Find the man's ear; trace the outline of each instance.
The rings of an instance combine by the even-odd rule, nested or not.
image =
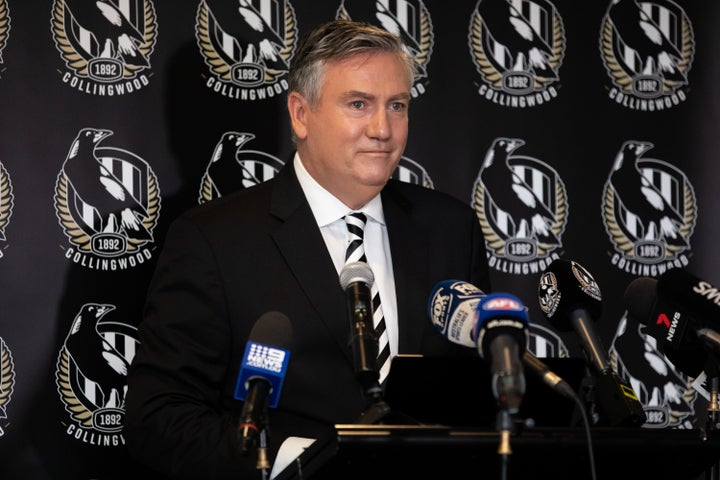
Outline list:
[[[292,128],[297,138],[301,139],[305,139],[307,135],[306,114],[309,108],[308,102],[298,92],[290,92],[288,95],[287,106],[290,118]]]

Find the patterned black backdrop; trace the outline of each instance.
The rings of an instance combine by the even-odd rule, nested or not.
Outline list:
[[[411,135],[397,176],[454,195],[475,207],[486,237],[495,290],[515,293],[530,309],[532,351],[543,357],[584,355],[577,335],[548,322],[538,304],[538,282],[543,269],[556,257],[577,261],[593,275],[602,293],[602,312],[594,323],[618,373],[634,387],[650,419],[644,428],[699,428],[707,424],[707,382],[672,366],[635,320],[625,318],[624,290],[635,277],[657,277],[668,269],[684,268],[713,285],[720,285],[717,269],[719,146],[720,4],[714,0],[445,0],[107,0],[103,2],[0,0],[0,405],[0,470],[4,479],[124,479],[136,468],[126,457],[123,434],[124,376],[90,369],[105,352],[126,363],[132,361],[144,292],[170,221],[183,209],[268,179],[292,154],[285,104],[287,70],[300,36],[315,24],[339,16],[370,21],[398,33],[421,64],[411,103]],[[483,180],[492,167],[513,178],[514,187],[499,191]],[[124,194],[122,205],[96,194],[100,177],[105,187]],[[521,190],[534,204],[534,212],[511,202]],[[102,319],[88,332],[88,312],[100,310]],[[106,36],[99,34],[114,14],[118,28]],[[252,18],[267,27],[260,33],[250,27]],[[656,206],[632,202],[646,198],[650,193]]]

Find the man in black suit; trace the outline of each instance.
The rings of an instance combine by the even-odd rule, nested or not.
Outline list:
[[[475,213],[467,204],[438,191],[390,179],[404,152],[408,130],[408,105],[416,65],[395,35],[367,24],[338,20],[317,27],[301,43],[291,65],[287,102],[297,154],[273,179],[193,208],[172,223],[148,293],[145,315],[139,327],[140,344],[129,373],[124,432],[131,455],[168,476],[180,478],[259,478],[255,456],[238,454],[237,431],[242,402],[233,397],[245,347],[255,321],[269,311],[286,314],[292,324],[292,349],[278,407],[270,410],[268,457],[273,461],[281,443],[289,436],[317,438],[335,423],[354,423],[367,408],[367,398],[355,375],[347,300],[338,279],[349,235],[343,217],[351,211],[362,211],[369,217],[365,229],[367,259],[380,289],[392,354],[461,355],[470,350],[445,340],[428,319],[427,306],[432,289],[441,280],[460,279],[489,292],[490,283],[484,242]]]

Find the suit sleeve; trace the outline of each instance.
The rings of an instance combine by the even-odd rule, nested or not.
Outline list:
[[[243,478],[243,474],[257,475],[254,456],[240,457],[235,437],[234,412],[223,403],[223,383],[226,378],[231,347],[231,334],[222,284],[211,248],[194,225],[181,218],[171,226],[148,292],[143,318],[139,326],[139,346],[129,372],[124,433],[130,453],[143,463],[172,478]]]

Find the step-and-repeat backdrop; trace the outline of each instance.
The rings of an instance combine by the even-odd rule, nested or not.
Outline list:
[[[531,350],[541,357],[584,356],[579,336],[548,321],[538,304],[539,280],[544,269],[557,257],[577,261],[596,281],[602,295],[602,313],[592,320],[616,371],[633,386],[649,417],[643,428],[698,428],[706,426],[711,372],[687,373],[668,360],[640,320],[626,317],[625,288],[637,277],[657,278],[667,270],[681,268],[710,283],[708,303],[719,284],[720,128],[720,4],[715,0],[100,0],[0,0],[0,417],[0,472],[5,479],[127,479],[136,467],[127,457],[123,435],[125,372],[104,368],[103,356],[111,355],[126,365],[133,361],[144,293],[170,221],[182,210],[272,178],[293,152],[286,112],[287,73],[300,37],[315,24],[337,17],[368,21],[398,33],[421,66],[412,90],[410,139],[396,176],[453,195],[473,206],[484,231],[495,290],[516,294],[530,310]]]

